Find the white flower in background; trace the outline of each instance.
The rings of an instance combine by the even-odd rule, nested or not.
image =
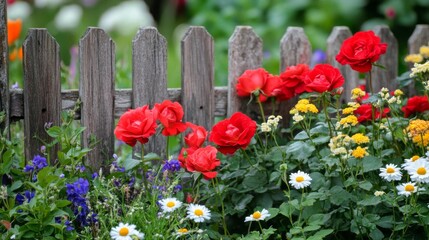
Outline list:
[[[139,27],[148,26],[153,26],[154,22],[153,18],[149,11],[147,6],[144,1],[136,0],[129,1],[123,1],[117,5],[111,8],[104,12],[100,19],[98,24],[100,28],[101,28],[108,32],[116,31],[123,35],[135,35]]]
[[[61,8],[57,14],[54,21],[55,23],[56,28],[60,30],[72,30],[76,28],[79,24],[80,23],[83,12],[82,8],[78,5],[76,4],[71,4],[73,5],[68,5]]]
[[[211,214],[209,209],[203,205],[193,204],[192,203],[188,206],[187,211],[187,217],[195,221],[196,222],[205,222],[203,221],[208,220],[211,218]]]
[[[113,240],[132,240],[136,237],[139,239],[144,239],[144,234],[136,230],[136,226],[131,224],[131,225],[127,223],[123,224],[124,223],[120,223],[117,227],[111,229],[113,230],[110,231],[110,235]]]
[[[395,164],[387,164],[385,168],[380,168],[380,172],[379,176],[381,177],[385,180],[389,182],[392,181],[396,181],[401,180],[402,174],[400,171],[400,167],[399,169]]]
[[[407,197],[411,195],[413,193],[417,192],[418,188],[419,187],[415,186],[415,183],[411,182],[407,182],[409,183],[403,183],[400,185],[396,187],[399,195],[405,195]]]
[[[20,19],[24,21],[29,17],[32,11],[30,4],[24,1],[16,1],[15,3],[7,6],[7,15],[8,19]]]
[[[256,211],[252,214],[249,216],[245,218],[244,222],[253,221],[255,221],[266,220],[264,219],[271,216],[267,210],[265,209],[261,210],[263,211]]]
[[[46,8],[46,7],[50,8],[54,8],[64,3],[65,3],[66,0],[35,0],[34,3],[37,8]]]
[[[309,175],[309,174],[303,172],[299,170],[299,171],[290,175],[290,179],[289,183],[296,189],[300,189],[309,186],[311,183],[312,178]]]
[[[405,159],[405,163],[403,165],[402,163],[402,168],[409,172],[410,172],[412,168],[416,165],[420,164],[422,162],[426,162],[427,160],[428,159],[424,157],[420,157],[417,155],[415,155],[408,159]]]
[[[374,196],[381,196],[385,194],[385,192],[383,191],[375,191],[374,194]]]
[[[167,198],[160,200],[159,203],[163,212],[172,212],[181,207],[182,206],[182,202],[179,201],[175,198]]]

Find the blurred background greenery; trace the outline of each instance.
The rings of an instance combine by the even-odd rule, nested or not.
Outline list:
[[[21,0],[8,0],[8,18],[13,19],[21,18],[23,22],[23,31],[16,47],[23,43],[28,28],[47,28],[60,45],[63,70],[63,88],[78,88],[77,63],[77,46],[80,38],[85,33],[87,26],[96,26],[105,29],[115,42],[117,65],[116,88],[131,88],[131,42],[140,26],[156,26],[161,34],[165,36],[168,42],[168,87],[180,87],[180,40],[189,25],[203,25],[215,40],[215,73],[216,85],[226,85],[227,81],[228,61],[227,63],[228,40],[237,25],[250,25],[264,41],[264,68],[275,74],[279,73],[279,43],[288,26],[299,26],[304,28],[314,50],[326,50],[326,40],[334,26],[348,26],[352,32],[369,29],[379,24],[387,24],[399,41],[401,62],[406,53],[408,39],[417,24],[429,23],[429,0],[145,0]],[[22,88],[22,64],[17,60],[10,63],[11,84]],[[406,68],[405,64],[401,64],[400,72]]]

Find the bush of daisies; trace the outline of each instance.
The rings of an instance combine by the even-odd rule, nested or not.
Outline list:
[[[114,131],[118,142],[115,155],[106,160],[109,166],[95,171],[84,164],[85,155],[93,149],[80,146],[80,134],[85,130],[73,121],[75,110],[64,112],[61,126],[46,125],[46,131],[54,139],[50,142],[41,142],[39,155],[24,163],[20,139],[7,140],[5,131],[0,138],[1,189],[0,228],[3,239],[266,239],[429,239],[428,183],[429,179],[429,135],[428,66],[429,47],[423,45],[419,54],[407,56],[406,60],[416,64],[401,83],[417,85],[417,95],[408,98],[405,90],[383,88],[375,93],[372,88],[371,68],[380,67],[376,62],[388,47],[371,30],[355,34],[344,42],[336,58],[340,64],[347,65],[367,78],[366,86],[353,89],[345,104],[341,101],[342,87],[346,81],[337,68],[328,64],[318,64],[311,68],[305,64],[290,66],[279,75],[273,75],[262,68],[246,70],[237,80],[236,94],[256,108],[259,114],[251,118],[247,112],[237,112],[219,121],[210,129],[183,120],[183,109],[180,103],[166,100],[151,107],[147,105],[128,110],[120,118]],[[170,142],[180,138],[180,143],[174,151],[167,147],[166,160],[151,152],[132,153],[138,142],[144,145],[156,135],[163,135]],[[296,103],[287,116],[278,114],[275,106],[280,106],[284,100]],[[47,159],[53,146],[58,144],[60,148],[55,159]],[[276,114],[264,114],[267,109]]]

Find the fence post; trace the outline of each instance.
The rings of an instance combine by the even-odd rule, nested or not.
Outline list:
[[[341,98],[341,103],[348,103],[351,99],[351,90],[359,86],[359,72],[355,71],[348,65],[342,65],[336,60],[336,56],[339,52],[341,48],[343,41],[352,36],[352,34],[348,27],[343,26],[333,27],[333,30],[328,38],[327,43],[327,62],[333,66],[339,69],[343,76],[345,80],[345,84],[343,86],[343,92]]]
[[[79,46],[80,68],[80,88],[79,90],[82,103],[81,110],[81,125],[86,128],[82,135],[82,142],[84,147],[90,147],[96,143],[93,149],[87,156],[86,162],[95,172],[104,165],[105,161],[111,158],[114,152],[114,94],[115,64],[115,45],[111,38],[101,29],[97,28],[88,28],[86,32],[80,41]]]
[[[24,118],[25,156],[27,160],[32,159],[36,154],[40,154],[40,147],[44,145],[42,141],[48,142],[52,140],[47,134],[45,130],[45,125],[51,123],[54,125],[60,125],[61,101],[60,61],[59,45],[46,29],[30,29],[23,44],[24,90]],[[50,160],[53,164],[58,150],[58,145],[54,145],[50,152]]]
[[[227,113],[227,117],[229,117],[235,112],[240,111],[246,113],[246,105],[249,100],[248,98],[242,98],[237,96],[236,89],[237,79],[246,69],[254,69],[262,67],[263,51],[263,44],[261,38],[255,33],[251,27],[247,26],[237,26],[229,40],[228,58],[228,92]]]
[[[212,127],[214,119],[214,75],[213,52],[214,48],[213,39],[210,34],[206,31],[204,27],[194,26],[188,29],[181,42],[182,76],[182,103],[184,110],[184,120],[195,124],[200,125],[208,129]]]
[[[288,66],[293,66],[299,64],[310,64],[312,53],[312,49],[309,41],[302,27],[288,27],[285,33],[280,42],[280,72],[285,71]],[[279,104],[279,114],[283,116],[283,127],[289,127],[290,120],[291,116],[289,112],[292,107],[297,103],[298,97],[295,97]]]
[[[429,25],[423,24],[418,24],[420,25],[416,25],[416,27],[412,34],[408,40],[408,54],[415,54],[419,53],[419,51],[420,47],[424,45],[427,46],[429,45]],[[408,96],[412,96],[416,95],[416,90],[414,84],[410,84],[408,87]],[[413,67],[413,64],[409,64],[409,68]]]
[[[390,30],[388,26],[381,25],[374,28],[374,33],[381,38],[381,42],[387,43],[387,50],[385,54],[381,55],[377,63],[378,64],[383,66],[385,68],[376,67],[374,66],[371,71],[372,77],[372,85],[374,93],[378,92],[384,87],[388,88],[390,91],[395,90],[398,86],[396,80],[398,72],[398,46],[397,41],[393,34]],[[366,89],[369,90],[368,86]]]
[[[10,119],[9,98],[9,90],[8,67],[8,57],[7,24],[7,0],[0,0],[0,54],[1,52],[0,59],[0,113],[2,110],[5,114],[4,122],[0,122],[0,128],[1,134],[7,128],[6,138],[10,138],[9,123]]]
[[[133,61],[132,79],[133,77],[132,98],[132,107],[135,108],[148,104],[152,108],[155,103],[159,103],[168,98],[167,87],[167,46],[165,38],[154,27],[140,28],[133,41],[133,48],[132,55]],[[158,135],[152,137],[144,146],[145,148],[145,152],[154,152],[163,157],[169,157],[165,155],[166,141],[166,137],[162,135]],[[141,152],[141,145],[139,142],[134,148],[134,152]]]

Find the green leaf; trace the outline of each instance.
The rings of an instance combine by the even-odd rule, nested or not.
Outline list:
[[[39,171],[39,172],[37,175],[37,180],[40,186],[42,187],[46,187],[51,183],[52,183],[60,178],[52,173],[54,172],[54,171],[52,167],[46,167]]]
[[[150,161],[159,160],[161,159],[160,156],[155,153],[149,153],[144,156],[144,161]]]
[[[367,172],[375,170],[379,170],[383,165],[382,160],[379,158],[372,156],[367,156],[362,159],[363,165],[363,172]]]
[[[247,205],[251,202],[254,197],[253,195],[247,194],[242,196],[241,195],[241,199],[240,197],[239,199],[236,203],[234,209],[237,210],[241,210],[246,209]]]
[[[52,137],[53,138],[58,138],[61,134],[62,131],[60,127],[58,126],[53,126],[51,127],[46,131],[48,135]]]
[[[358,186],[363,189],[369,191],[371,190],[372,186],[373,186],[371,182],[367,181],[364,181],[360,182]]]
[[[323,143],[328,143],[330,140],[330,136],[320,136],[315,138],[314,137],[313,141],[316,145],[325,144]]]
[[[333,232],[333,229],[322,229],[324,230],[320,230],[314,234],[315,235],[309,237],[309,238],[306,239],[308,240],[319,240],[323,239],[327,236]]]
[[[302,131],[300,132],[294,136],[294,140],[304,140],[309,139],[309,138],[308,134],[304,131]]]
[[[385,216],[381,218],[377,221],[376,220],[375,224],[380,227],[389,229],[392,228],[393,224],[392,226],[393,220],[393,216],[391,215],[387,216]]]
[[[279,210],[280,214],[281,214],[287,217],[290,217],[295,210],[296,209],[291,203],[292,201],[296,201],[296,204],[298,204],[298,201],[295,199],[289,202],[284,202],[280,205]]]
[[[14,153],[15,152],[11,149],[9,149],[3,153],[2,159],[3,163],[0,166],[0,174],[9,174],[13,161],[12,162]]]
[[[270,215],[268,218],[265,219],[267,220],[271,219],[277,216],[280,211],[278,210],[280,209],[274,208],[269,208],[268,211]]]
[[[292,228],[291,228],[289,232],[293,235],[301,233],[303,230],[301,227],[297,226],[296,226]]]
[[[270,176],[269,182],[271,183],[275,182],[274,183],[278,181],[280,179],[281,175],[281,173],[277,171],[275,171],[271,173]]]
[[[258,189],[258,188],[266,186],[267,180],[266,172],[262,171],[254,171],[252,174],[252,172],[246,175],[242,183],[246,190],[247,189]]]
[[[308,224],[311,225],[322,225],[327,221],[330,219],[330,214],[313,214],[308,220]]]
[[[142,162],[139,160],[131,158],[133,157],[130,157],[126,158],[121,162],[123,167],[125,168],[125,171],[128,171],[139,165]]]
[[[330,189],[330,202],[336,205],[340,205],[349,200],[350,198],[351,197],[349,192],[345,191],[342,187],[338,186],[334,186],[334,187]]]
[[[309,158],[313,153],[315,151],[315,147],[310,144],[306,142],[300,141],[298,141],[293,143],[286,148],[286,152],[290,153],[292,154],[292,158],[299,160],[305,160]]]
[[[384,235],[378,228],[374,228],[370,233],[370,235],[371,239],[376,240],[380,240],[384,239]]]
[[[311,225],[304,227],[303,231],[305,232],[314,231],[319,229],[322,227],[319,225]]]
[[[21,187],[23,183],[23,182],[19,180],[17,181],[12,183],[12,184],[8,190],[11,192],[12,192]]]
[[[381,202],[380,197],[377,197],[373,195],[368,198],[366,198],[358,202],[359,205],[364,206],[374,206],[380,203]]]
[[[67,200],[57,200],[56,199],[55,204],[58,208],[60,208],[64,207],[70,204],[71,202]]]

